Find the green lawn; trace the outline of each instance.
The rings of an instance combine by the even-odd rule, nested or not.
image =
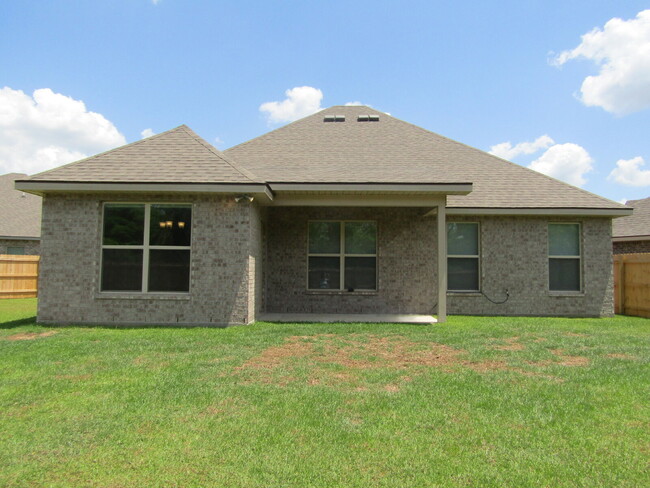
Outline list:
[[[610,319],[567,319],[450,317],[448,324],[436,326],[357,324],[261,324],[225,329],[178,329],[50,328],[34,325],[35,300],[0,300],[0,487],[101,487],[483,487],[631,487],[650,486],[650,320],[626,317]]]

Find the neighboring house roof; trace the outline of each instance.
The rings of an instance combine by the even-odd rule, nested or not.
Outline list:
[[[255,183],[261,182],[193,132],[189,127],[183,125],[166,132],[57,168],[32,176],[29,181],[72,182],[127,183]]]
[[[626,201],[626,206],[633,207],[635,212],[631,215],[614,220],[613,225],[613,238],[625,238],[625,240],[632,240],[632,238],[639,237],[639,240],[650,238],[650,198],[644,199]]]
[[[40,238],[41,216],[41,198],[37,196],[19,191],[14,189],[14,180],[26,178],[27,174],[13,173],[0,175],[0,238]]]
[[[365,106],[334,106],[229,149],[221,153],[185,126],[58,168],[34,176],[18,185],[28,191],[68,191],[76,189],[92,191],[145,191],[149,189],[179,191],[196,191],[196,184],[203,183],[204,191],[249,191],[267,196],[267,201],[274,199],[271,191],[341,192],[362,191],[366,193],[388,191],[416,194],[429,192],[447,195],[447,205],[453,210],[473,209],[495,211],[540,211],[553,213],[598,212],[604,215],[628,215],[628,209],[624,206],[476,149],[449,139]],[[345,121],[324,121],[340,114]]]
[[[269,183],[340,183],[344,182],[371,183],[383,182],[412,183],[434,183],[473,182],[473,190],[468,196],[449,196],[448,207],[509,208],[593,208],[621,209],[622,205],[439,135],[365,106],[334,106],[229,149],[224,153]],[[343,115],[346,122],[324,122],[324,117],[333,115]],[[361,115],[375,115],[380,119],[376,122],[358,122]]]

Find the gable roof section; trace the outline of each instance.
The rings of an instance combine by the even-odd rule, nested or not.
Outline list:
[[[14,181],[28,176],[24,174],[15,173],[11,173],[0,176],[0,238],[40,238],[41,210],[41,198],[30,194],[25,193],[14,189]]]
[[[448,196],[448,207],[520,209],[541,208],[562,209],[625,209],[622,205],[426,130],[365,106],[334,106],[229,149],[224,152],[239,164],[270,183],[296,184],[301,183],[473,183],[473,190],[468,196]],[[345,122],[323,122],[328,115],[343,115]],[[357,121],[363,115],[378,115],[379,121]]]
[[[613,238],[643,237],[650,237],[650,198],[627,201],[626,205],[635,209],[632,215],[613,220]]]
[[[239,184],[264,183],[248,171],[240,167],[229,158],[201,138],[184,124],[175,129],[63,166],[32,176],[30,182],[116,183],[206,183]]]

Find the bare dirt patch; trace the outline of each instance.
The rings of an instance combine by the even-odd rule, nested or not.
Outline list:
[[[566,355],[563,349],[556,349],[550,351],[560,359],[559,364],[563,366],[574,367],[574,366],[583,367],[588,366],[590,362],[588,358],[583,356],[574,356]]]
[[[12,341],[33,340],[54,335],[58,333],[58,331],[53,330],[40,333],[20,333],[11,335],[4,338],[4,340]]]
[[[505,351],[521,351],[527,349],[524,345],[519,342],[520,336],[515,336],[505,340],[506,344],[493,347],[493,349]]]
[[[588,337],[588,335],[583,333],[567,332],[563,335],[570,337]]]
[[[234,374],[244,376],[243,381],[284,386],[292,382],[302,381],[311,386],[324,386],[355,391],[367,391],[367,386],[363,379],[363,371],[378,369],[404,370],[405,374],[387,384],[374,386],[386,392],[399,392],[405,384],[412,381],[414,376],[420,374],[423,368],[438,368],[448,372],[464,367],[480,373],[508,370],[522,372],[516,368],[510,368],[505,360],[471,361],[465,358],[467,351],[443,344],[411,341],[402,336],[392,336],[378,337],[370,335],[354,334],[343,336],[332,334],[287,337],[282,344],[267,348],[235,369]],[[507,350],[520,350],[525,347],[517,342],[519,337],[507,339]],[[306,380],[304,375],[305,369],[308,374]]]

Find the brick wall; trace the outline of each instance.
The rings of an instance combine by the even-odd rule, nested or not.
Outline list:
[[[345,208],[285,207],[269,209],[266,238],[268,262],[265,271],[266,300],[265,311],[272,312],[315,313],[435,313],[437,304],[436,217],[423,217],[424,209],[400,208]],[[507,288],[511,298],[504,304],[492,304],[483,294],[449,294],[448,309],[450,314],[596,316],[613,314],[611,235],[611,220],[606,218],[572,219],[552,219],[552,221],[581,221],[583,237],[583,293],[555,294],[548,291],[547,218],[511,217],[486,217],[464,218],[448,216],[448,220],[479,222],[481,231],[481,290],[496,302],[504,299]],[[321,219],[376,219],[378,227],[378,289],[376,293],[308,292],[306,288],[307,260],[307,221]]]
[[[266,300],[264,309],[268,312],[313,313],[433,313],[435,304],[436,250],[435,218],[423,218],[428,209],[418,208],[346,208],[324,207],[270,207],[268,213],[266,239],[267,264],[265,270]],[[306,291],[307,273],[307,226],[309,220],[375,220],[377,224],[377,260],[378,290],[374,292],[310,292]]]
[[[26,255],[38,255],[40,248],[40,241],[38,240],[5,239],[0,239],[0,254],[8,254],[8,247],[23,247],[25,252],[23,253]]]
[[[616,242],[613,243],[613,253],[616,254],[646,253],[650,253],[650,240],[645,240],[643,241],[638,241]]]
[[[99,292],[101,228],[102,203],[94,195],[46,196],[43,201],[42,239],[38,320],[45,323],[142,324],[189,324],[220,325],[248,323],[250,319],[249,287],[251,258],[251,220],[257,218],[253,205],[246,203],[235,203],[232,197],[201,196],[175,197],[154,194],[138,196],[117,194],[103,197],[102,201],[128,201],[167,202],[176,201],[193,204],[192,247],[190,293],[165,297],[149,295],[122,293],[117,297],[109,297]]]
[[[510,299],[504,304],[493,304],[482,294],[451,294],[448,298],[448,313],[453,314],[494,315],[575,316],[611,316],[613,312],[613,286],[611,240],[611,219],[605,218],[570,219],[516,217],[487,217],[467,218],[449,217],[449,220],[479,222],[481,235],[481,290],[494,301],[504,300],[506,288],[510,293]],[[583,293],[560,293],[548,291],[548,242],[547,228],[549,221],[558,222],[566,221],[582,223],[582,254]]]

